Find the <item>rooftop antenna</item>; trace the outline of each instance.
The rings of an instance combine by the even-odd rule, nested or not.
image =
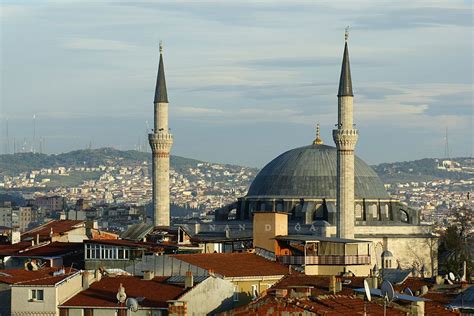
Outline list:
[[[405,288],[403,292],[405,292],[403,293],[410,296],[414,296],[413,291],[408,287],[406,288]]]
[[[384,280],[381,285],[381,292],[384,299],[384,316],[386,316],[386,312],[387,304],[390,304],[393,300],[395,297],[395,293],[394,289],[392,285],[389,281],[385,280]]]
[[[42,147],[43,143],[43,137],[40,137],[39,142],[39,153],[42,154],[43,152],[43,145]]]
[[[32,152],[35,153],[36,147],[35,149],[36,133],[36,114],[34,114],[33,117],[33,135],[32,148]]]
[[[445,151],[444,153],[445,159],[450,160],[449,142],[448,139],[448,127],[446,127],[445,134]]]
[[[9,154],[9,121],[7,117],[6,120],[6,143],[5,147],[6,145],[5,152],[7,154]]]
[[[16,139],[14,136],[13,141],[13,154],[16,154]]]

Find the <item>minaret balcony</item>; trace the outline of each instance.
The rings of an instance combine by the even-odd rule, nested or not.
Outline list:
[[[358,130],[356,129],[336,129],[334,130],[333,131],[333,138],[336,145],[339,149],[349,150],[353,150],[354,149],[358,139]]]
[[[150,142],[167,141],[172,141],[173,139],[173,135],[169,133],[162,132],[159,132],[155,133],[150,133],[148,136]]]

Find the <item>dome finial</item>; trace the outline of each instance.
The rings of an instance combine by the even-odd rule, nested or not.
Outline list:
[[[320,137],[320,127],[319,122],[316,126],[316,138],[313,142],[313,145],[322,145],[323,143],[322,139]]]
[[[163,43],[161,39],[159,42],[159,49],[160,55],[163,51]]]
[[[350,26],[346,26],[345,29],[345,40],[347,43],[349,35],[349,30]]]

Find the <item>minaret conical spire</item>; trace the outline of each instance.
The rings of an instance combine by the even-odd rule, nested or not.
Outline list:
[[[164,67],[163,58],[163,46],[161,40],[159,48],[160,52],[159,66],[158,70],[156,86],[154,99],[154,103],[168,103],[166,84]]]
[[[348,40],[348,28],[346,28],[345,37],[345,45],[342,64],[340,79],[339,84],[338,96],[353,96],[352,88],[352,84],[350,68],[349,56],[347,40]]]

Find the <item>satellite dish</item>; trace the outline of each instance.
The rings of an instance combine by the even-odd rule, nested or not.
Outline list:
[[[448,277],[449,275],[449,280],[454,281],[455,281],[455,275],[451,272],[449,272]]]
[[[404,289],[404,294],[411,296],[415,296],[414,295],[412,291],[412,290],[408,287]]]
[[[125,288],[124,288],[121,283],[118,291],[118,292],[116,296],[119,303],[124,303],[127,297],[125,292]]]
[[[395,297],[395,293],[394,289],[392,285],[389,281],[385,280],[384,280],[381,285],[381,290],[383,298],[384,296],[390,303]]]
[[[371,297],[370,288],[368,284],[367,280],[364,280],[364,288],[366,296],[368,301],[371,301]]]
[[[134,298],[128,298],[126,301],[126,303],[127,309],[133,312],[137,312],[138,310],[139,305],[137,300]]]

